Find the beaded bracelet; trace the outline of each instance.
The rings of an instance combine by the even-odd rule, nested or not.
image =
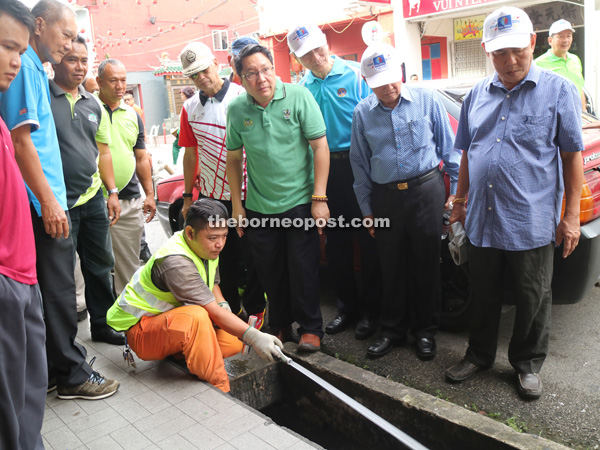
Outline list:
[[[327,202],[328,201],[328,197],[326,196],[318,196],[312,195],[311,198],[312,202],[313,201]]]

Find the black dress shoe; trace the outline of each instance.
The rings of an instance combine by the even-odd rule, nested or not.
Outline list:
[[[520,396],[527,400],[533,400],[537,399],[541,396],[542,392],[542,383],[540,375],[537,373],[519,373],[517,377],[517,390]]]
[[[98,330],[92,330],[91,332],[92,340],[98,342],[103,342],[114,345],[125,345],[125,336],[123,332],[118,332],[111,328],[107,326]]]
[[[461,382],[467,379],[477,372],[485,369],[488,367],[483,367],[475,364],[465,359],[463,359],[457,364],[453,366],[446,370],[445,376],[448,381],[456,383]]]
[[[434,358],[437,352],[437,348],[435,340],[433,337],[423,337],[416,340],[416,351],[417,355],[420,359],[425,361],[430,360]]]
[[[77,322],[80,322],[86,320],[88,316],[88,312],[87,309],[83,309],[85,310],[79,311],[77,313]]]
[[[368,347],[367,351],[367,355],[373,358],[377,358],[385,355],[391,351],[396,345],[400,345],[404,341],[385,337],[380,337],[376,342]]]
[[[347,314],[340,313],[330,322],[326,326],[324,331],[328,334],[336,334],[342,331],[347,328],[351,320]]]
[[[355,330],[355,338],[358,340],[362,340],[368,338],[374,334],[378,327],[377,321],[373,319],[367,317],[360,320]]]

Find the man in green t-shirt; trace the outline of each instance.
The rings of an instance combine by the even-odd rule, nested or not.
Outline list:
[[[582,65],[578,56],[568,51],[572,45],[574,28],[572,27],[571,23],[563,19],[560,19],[552,24],[549,30],[548,42],[550,47],[547,52],[535,59],[536,65],[553,71],[572,81],[577,88],[581,96],[582,102],[582,107],[585,111],[587,103],[583,92],[584,82],[582,71]]]
[[[247,93],[232,100],[227,111],[227,177],[229,182],[233,207],[233,218],[238,220],[238,233],[242,236],[244,223],[248,221],[247,233],[259,277],[269,299],[269,324],[283,342],[292,338],[291,324],[295,321],[300,325],[298,331],[301,336],[299,351],[318,351],[323,333],[319,297],[318,263],[320,254],[319,239],[315,222],[326,222],[329,217],[326,190],[329,167],[329,151],[326,138],[326,128],[318,105],[308,90],[300,86],[282,83],[275,75],[272,55],[267,48],[257,44],[245,46],[236,59],[235,68]],[[241,202],[243,163],[243,147],[246,153],[248,182],[245,210]]]

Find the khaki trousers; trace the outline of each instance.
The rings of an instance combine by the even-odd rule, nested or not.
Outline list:
[[[127,200],[119,200],[121,207],[121,214],[117,223],[110,228],[114,258],[115,262],[114,269],[114,282],[117,298],[140,265],[140,242],[144,227],[143,204],[143,198],[134,198]]]

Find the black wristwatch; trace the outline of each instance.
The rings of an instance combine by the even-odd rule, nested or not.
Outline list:
[[[193,198],[193,194],[191,193],[183,193],[182,196],[184,199],[187,198]]]

